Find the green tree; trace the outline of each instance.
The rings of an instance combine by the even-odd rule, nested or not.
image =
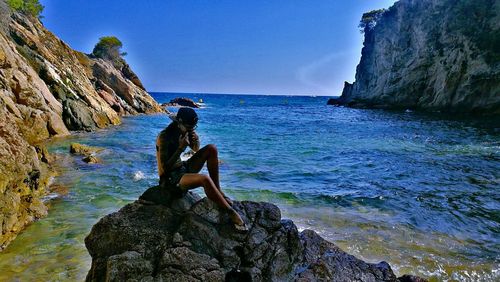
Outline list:
[[[39,0],[7,0],[8,5],[14,10],[23,13],[23,14],[39,18],[43,17],[41,15],[41,14],[44,8],[44,6],[39,3]]]
[[[373,28],[386,10],[384,9],[380,9],[376,10],[373,10],[369,12],[363,14],[359,24],[358,26],[360,29],[361,33],[363,33]]]
[[[92,56],[112,61],[115,65],[119,64],[123,64],[123,58],[121,58],[127,54],[125,52],[121,52],[121,49],[123,46],[122,42],[115,36],[106,36],[100,38],[98,43],[95,46],[92,52]]]

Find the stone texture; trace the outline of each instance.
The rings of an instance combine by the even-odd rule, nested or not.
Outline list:
[[[330,103],[359,107],[419,109],[431,111],[489,114],[500,114],[500,53],[499,48],[500,28],[500,2],[491,0],[475,1],[433,0],[400,0],[384,12],[374,27],[366,28],[361,60],[357,68],[354,84],[346,83],[341,98]]]
[[[103,218],[93,228],[84,241],[92,258],[92,265],[87,277],[86,281],[287,281],[398,281],[388,264],[384,262],[376,264],[366,263],[344,252],[332,243],[325,240],[311,230],[306,230],[300,233],[292,221],[282,219],[280,209],[271,203],[245,201],[241,202],[235,201],[233,206],[240,214],[249,227],[248,233],[239,233],[232,226],[227,215],[219,210],[211,201],[190,192],[182,199],[172,199],[167,191],[152,186],[138,200]]]
[[[98,153],[99,152],[103,150],[103,148],[95,147],[90,146],[78,143],[71,143],[70,146],[70,153],[75,154],[86,156],[87,156]]]
[[[84,130],[89,131],[120,123],[120,116],[130,114],[160,112],[164,111],[145,91],[139,79],[126,64],[119,70],[113,69],[109,62],[93,59],[82,53],[75,51],[50,32],[36,19],[12,12],[4,0],[0,0],[0,241],[0,252],[27,224],[47,214],[47,209],[40,199],[47,191],[47,185],[51,176],[50,158],[39,144],[52,137],[69,135],[71,130]],[[94,70],[96,63],[107,71],[97,74]]]
[[[192,100],[193,99],[181,97],[178,97],[173,99],[168,103],[163,103],[162,105],[163,107],[172,106],[181,106],[195,108],[200,108],[200,105]]]

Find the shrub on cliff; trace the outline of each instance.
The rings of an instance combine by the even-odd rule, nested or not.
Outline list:
[[[40,4],[38,0],[7,0],[7,2],[11,9],[33,17],[41,18],[41,12],[43,11],[44,7],[44,6]]]
[[[379,9],[377,10],[373,10],[369,12],[363,14],[359,24],[358,27],[360,28],[360,32],[362,33],[367,31],[373,28],[386,10],[384,9]]]
[[[120,66],[124,64],[123,56],[127,54],[124,52],[120,52],[123,45],[121,41],[117,37],[113,36],[106,36],[100,38],[98,43],[95,46],[92,52],[92,56],[112,61],[115,66]]]

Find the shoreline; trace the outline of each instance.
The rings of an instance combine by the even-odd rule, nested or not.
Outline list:
[[[111,127],[101,130],[97,132],[87,133],[83,132],[83,140],[81,143],[92,145],[97,145],[101,142],[107,143],[107,144],[111,145],[111,140],[119,139],[123,139],[122,136],[128,136],[129,133],[125,132],[133,132],[126,129],[130,126],[134,126],[133,128],[138,127],[136,128],[141,128],[143,124],[149,124],[156,121],[160,120],[162,121],[166,120],[165,115],[149,115],[147,116],[143,116],[131,117],[130,122],[126,122],[121,126],[115,127]],[[270,190],[268,192],[261,195],[257,194],[251,194],[255,192],[246,191],[250,193],[245,195],[237,196],[240,194],[236,191],[241,191],[243,192],[247,190],[243,189],[244,188],[237,189],[233,187],[230,189],[232,190],[231,195],[235,195],[235,198],[239,200],[249,199],[253,199],[261,196],[263,200],[270,197],[270,201],[277,204],[284,210],[283,213],[288,214],[290,210],[292,214],[293,213],[297,214],[295,217],[291,216],[285,216],[285,217],[294,219],[299,218],[303,218],[304,211],[303,213],[293,205],[289,206],[283,205],[283,203],[287,203],[289,200],[286,198],[281,199],[279,198],[273,198],[279,196]],[[111,200],[108,195],[112,195],[116,192],[109,191],[109,193],[104,190],[108,189],[112,189],[111,186],[104,185],[101,189],[91,189],[93,190],[88,192],[96,195],[96,197],[88,198],[82,198],[83,202],[89,201],[87,199],[91,199],[91,201],[100,201],[98,195],[100,194],[105,195],[105,199]],[[135,201],[132,199],[138,196],[134,196],[126,196],[123,198],[129,199],[121,205],[119,202],[124,202],[121,200],[117,202],[116,201],[111,203],[111,206],[114,206],[113,210],[105,209],[109,212],[100,212],[98,213],[104,215],[110,212],[115,211],[119,209],[123,204]],[[125,171],[124,177],[133,177],[133,174],[138,171],[136,168],[142,167],[142,165],[135,168],[131,169]],[[111,146],[108,151],[109,153],[116,154],[112,157],[108,153],[108,157],[111,157],[110,159],[121,158],[118,151],[114,151]],[[79,138],[82,136],[69,136],[62,139],[63,143],[67,143],[67,145],[72,142],[75,137]],[[147,183],[149,175],[146,172],[146,170],[140,169],[142,171],[146,174],[146,178],[140,181],[139,183]],[[133,192],[133,195],[138,195],[144,190],[139,187],[136,187],[140,189]],[[82,172],[88,171],[84,167],[91,168],[93,167],[81,164],[84,166],[79,170],[84,169]],[[352,227],[356,227],[358,223],[352,221],[349,225]],[[324,216],[328,217],[328,216],[332,217],[330,213],[324,213],[323,217]],[[67,147],[64,151],[66,155],[69,155]],[[76,190],[69,193],[75,192],[82,188],[75,187]],[[353,254],[356,253],[344,248],[348,252]],[[142,139],[138,139],[139,144],[143,143]],[[121,145],[112,143],[114,146],[121,147]],[[297,201],[303,196],[297,195]],[[63,206],[59,206],[62,208],[65,206],[68,207],[69,202]],[[349,218],[344,218],[345,222],[349,222]],[[110,170],[114,166],[110,163],[107,164],[110,165]],[[308,223],[313,225],[313,226],[320,226],[313,223]],[[95,219],[96,221],[101,216],[96,216]],[[305,214],[312,214],[306,210]],[[368,259],[368,261],[373,261],[377,259]],[[101,204],[98,204],[99,207],[105,207]],[[138,183],[132,181],[131,179],[129,183]],[[394,250],[398,250],[400,248],[394,248]],[[58,204],[62,201],[57,200]],[[122,134],[118,136],[114,136],[117,134]],[[337,242],[337,240],[332,240],[333,242]],[[112,137],[109,141],[105,141]],[[299,211],[301,215],[297,215]],[[334,203],[332,202],[328,202],[329,204]],[[381,226],[376,227],[381,229]],[[87,230],[86,232],[82,236],[86,235]],[[357,241],[361,238],[356,238]],[[85,190],[89,189],[88,186]],[[316,222],[319,224],[321,221]],[[75,196],[71,196],[72,199]],[[93,210],[96,207],[92,207]],[[88,228],[92,225],[90,225],[86,228]],[[361,232],[360,234],[366,234]],[[476,266],[472,267],[476,269]],[[319,229],[316,227],[315,230]],[[132,144],[137,144],[136,142]],[[133,145],[131,148],[135,147]],[[280,204],[281,200],[283,202]],[[310,226],[305,228],[310,228]],[[399,250],[404,250],[403,248]],[[155,182],[157,181],[151,180]],[[107,192],[103,194],[103,192]],[[323,206],[323,204],[319,206]]]

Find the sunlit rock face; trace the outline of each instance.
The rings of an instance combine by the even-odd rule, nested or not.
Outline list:
[[[365,36],[361,60],[356,70],[355,83],[345,83],[341,98],[330,103],[360,107],[402,108],[461,113],[500,114],[500,29],[500,2],[492,0],[471,1],[437,0],[400,0],[373,20],[364,30]]]
[[[47,191],[47,187],[50,177],[50,158],[39,144],[50,137],[68,135],[73,130],[82,130],[89,131],[120,123],[120,116],[132,114],[159,112],[164,111],[148,94],[137,77],[127,64],[118,70],[109,62],[92,58],[71,48],[44,27],[38,19],[17,13],[13,13],[4,0],[0,0],[0,230],[0,251],[29,223],[47,214],[47,209],[40,199]]]

